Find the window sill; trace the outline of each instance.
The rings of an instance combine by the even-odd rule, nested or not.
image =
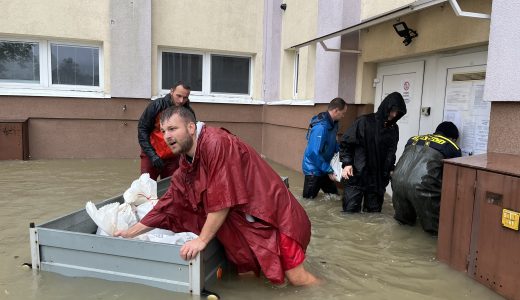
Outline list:
[[[259,105],[264,105],[265,103],[264,101],[251,99],[250,97],[230,96],[220,96],[222,95],[214,96],[192,95],[190,97],[190,103],[208,103],[231,104],[236,104]],[[152,101],[159,98],[164,97],[164,95],[161,95],[152,97]]]
[[[68,90],[42,89],[20,88],[0,88],[0,95],[17,96],[34,96],[57,97],[82,98],[110,98],[110,94],[107,94],[103,91],[90,91]]]
[[[266,102],[266,105],[280,105],[299,106],[314,106],[315,104],[313,100],[298,100],[290,99],[288,100],[280,100],[268,102]]]
[[[212,96],[190,95],[190,102],[195,103],[209,103],[232,104],[236,104],[259,105],[267,105],[280,106],[284,105],[293,106],[313,106],[316,104],[312,99],[302,100],[293,100],[295,99],[283,100],[269,101],[255,100],[250,98],[233,96],[229,97],[223,96]],[[160,95],[150,98],[153,100],[164,97],[164,95]]]

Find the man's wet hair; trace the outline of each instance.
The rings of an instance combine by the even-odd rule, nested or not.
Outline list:
[[[346,102],[341,98],[339,97],[332,99],[328,106],[328,111],[331,111],[337,108],[337,109],[342,110],[345,108],[346,104]]]
[[[186,124],[190,122],[196,123],[196,119],[194,114],[192,110],[183,106],[172,106],[166,109],[161,113],[160,122],[163,123],[170,119],[173,115],[178,115],[184,120]]]
[[[178,81],[170,88],[173,90],[175,90],[178,86],[182,86],[184,89],[189,90],[191,91],[191,87],[186,83],[183,81]]]

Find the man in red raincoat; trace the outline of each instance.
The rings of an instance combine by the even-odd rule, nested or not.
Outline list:
[[[192,259],[205,248],[211,239],[216,236],[226,250],[227,258],[236,265],[239,273],[253,271],[258,275],[262,271],[267,278],[277,285],[283,283],[286,277],[293,285],[309,285],[317,282],[316,278],[304,269],[305,251],[310,240],[310,221],[304,209],[286,187],[274,170],[260,157],[256,151],[236,137],[223,129],[204,127],[198,133],[193,113],[184,107],[171,107],[164,111],[161,117],[161,129],[164,133],[164,138],[174,154],[182,154],[179,168],[172,177],[170,188],[150,213],[137,224],[126,231],[116,232],[115,236],[133,237],[155,227],[168,229],[177,232],[189,231],[200,235],[197,239],[187,242],[181,249],[180,255],[187,260]]]

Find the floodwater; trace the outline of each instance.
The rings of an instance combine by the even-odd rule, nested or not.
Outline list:
[[[436,239],[427,235],[418,227],[400,227],[392,218],[393,210],[389,201],[385,201],[382,214],[343,215],[340,211],[341,203],[339,199],[331,199],[320,193],[317,200],[302,200],[300,196],[302,191],[303,175],[272,163],[280,175],[289,177],[291,191],[296,195],[310,216],[312,224],[312,239],[307,251],[308,258],[304,265],[325,282],[320,286],[311,288],[300,288],[289,286],[281,288],[271,286],[264,278],[240,277],[230,274],[224,274],[224,278],[209,287],[224,299],[440,299],[503,299],[492,291],[463,274],[452,270],[435,259]],[[49,160],[27,161],[0,161],[0,299],[155,299],[199,299],[199,297],[182,294],[136,284],[116,282],[87,278],[71,278],[48,272],[33,274],[32,270],[21,265],[31,261],[29,242],[29,222],[40,224],[82,208],[88,200],[96,202],[123,193],[138,176],[139,160]]]

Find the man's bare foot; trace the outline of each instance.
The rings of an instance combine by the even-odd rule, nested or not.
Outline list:
[[[319,279],[309,272],[303,267],[303,264],[300,264],[300,265],[292,269],[286,271],[285,274],[287,278],[292,285],[299,286],[314,286],[318,285],[322,283],[322,280]]]

